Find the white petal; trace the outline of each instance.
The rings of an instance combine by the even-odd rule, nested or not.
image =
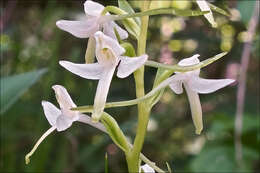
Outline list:
[[[104,8],[104,6],[96,2],[90,1],[92,0],[87,0],[86,2],[85,0],[84,6],[84,10],[87,15],[94,16],[100,16]]]
[[[205,94],[207,93],[211,93],[228,85],[234,82],[236,80],[230,79],[217,79],[219,80],[211,79],[205,79],[198,77],[194,77],[190,80],[189,81],[189,85],[191,89],[199,93]]]
[[[77,106],[75,104],[72,100],[66,89],[63,86],[59,85],[55,85],[53,86],[52,87],[55,92],[56,98],[59,104],[61,109],[69,109]]]
[[[105,126],[101,123],[100,122],[96,123],[92,122],[91,118],[89,116],[82,114],[80,114],[80,116],[78,120],[78,121],[83,123],[88,124],[93,127],[98,129],[106,133],[107,132]]]
[[[99,26],[96,18],[90,18],[83,21],[74,21],[64,20],[60,20],[56,22],[57,27],[61,29],[70,33],[76,37],[81,38],[87,38],[94,35],[94,34],[98,29],[99,31]]]
[[[201,61],[197,58],[201,55],[197,54],[195,55],[191,56],[193,57],[187,58],[186,58],[182,60],[177,64],[180,66],[188,66],[197,64]]]
[[[171,82],[169,85],[169,86],[176,94],[180,94],[183,93],[182,81],[174,81],[176,82]]]
[[[196,130],[196,134],[200,134],[203,128],[202,114],[202,110],[198,93],[192,90],[191,89],[185,82],[184,85],[184,86],[186,90],[189,101],[190,106],[192,115],[192,119]]]
[[[105,34],[116,40],[117,40],[116,35],[114,31],[114,29],[116,29],[119,35],[122,40],[127,38],[128,36],[128,35],[127,31],[126,31],[116,24],[115,22],[111,21],[112,22],[107,22],[103,24],[103,30],[104,34]]]
[[[105,48],[111,49],[115,54],[117,56],[119,56],[125,53],[125,49],[121,46],[120,45],[117,41],[110,37],[106,35],[99,31],[97,32],[96,32],[94,36],[95,36],[96,42],[96,55],[98,59],[100,54],[101,54],[101,50],[103,50]]]
[[[57,119],[56,125],[57,129],[57,131],[63,131],[70,127],[72,125],[73,121],[74,120],[72,120],[65,115],[60,115]]]
[[[155,173],[154,169],[147,164],[146,164],[142,166],[141,165],[141,169],[145,172],[143,173]]]
[[[46,101],[42,101],[42,105],[44,112],[45,115],[47,119],[51,126],[55,126],[56,122],[56,121],[58,117],[61,113],[61,111],[55,106],[51,103]]]
[[[144,64],[148,58],[148,55],[144,54],[144,55],[137,57],[130,57],[132,58],[126,57],[120,57],[120,63],[118,67],[117,76],[120,78],[124,78],[128,76],[139,68],[144,65]]]
[[[203,11],[209,11],[209,13],[203,15],[205,16],[205,17],[209,22],[212,26],[213,27],[217,27],[217,23],[215,21],[211,10],[208,4],[205,0],[198,0],[196,1],[198,5],[202,12]]]
[[[110,85],[115,69],[115,67],[111,67],[110,69],[105,69],[103,75],[100,79],[98,84],[94,101],[94,107],[92,115],[92,118],[94,122],[97,122],[100,118],[103,112],[105,105],[109,89]]]
[[[77,64],[66,61],[59,61],[59,64],[65,68],[69,71],[77,75],[87,79],[92,79],[96,80],[100,78],[102,74],[103,70],[103,66],[97,63],[87,64]]]

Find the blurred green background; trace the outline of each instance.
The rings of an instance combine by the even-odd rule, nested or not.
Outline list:
[[[104,155],[108,152],[109,172],[122,172],[127,170],[126,163],[122,151],[116,147],[108,136],[89,126],[76,122],[70,129],[59,133],[55,132],[44,141],[32,157],[30,165],[25,165],[24,158],[41,135],[50,127],[43,113],[41,105],[41,100],[47,100],[57,105],[51,85],[58,84],[65,86],[77,105],[87,105],[93,103],[97,82],[92,80],[86,80],[71,73],[59,66],[58,61],[64,59],[74,62],[80,63],[84,62],[84,56],[87,43],[87,39],[78,39],[56,27],[55,22],[60,19],[69,19],[73,20],[84,16],[83,1],[58,1],[53,0],[19,1],[12,0],[1,3],[1,113],[1,131],[0,172],[7,172],[91,172],[104,172]],[[153,109],[144,146],[143,153],[161,167],[166,169],[166,160],[175,172],[238,172],[235,160],[234,137],[234,119],[236,111],[236,101],[237,83],[211,94],[200,96],[202,104],[204,120],[204,129],[201,136],[195,135],[188,100],[186,94],[176,95],[168,88],[160,101]],[[197,54],[201,54],[200,61],[224,51],[230,51],[225,57],[201,70],[201,76],[208,78],[237,78],[239,74],[240,61],[244,43],[248,37],[246,32],[248,23],[253,11],[255,1],[242,1],[238,0],[228,1],[217,0],[214,4],[230,12],[231,17],[227,17],[214,12],[214,16],[219,26],[217,29],[212,28],[203,16],[186,18],[167,15],[155,16],[150,18],[147,46],[147,51],[151,60],[173,64],[184,58]],[[260,138],[259,127],[259,26],[253,43],[247,77],[247,85],[243,126],[242,142],[243,146],[243,164],[239,170],[245,172],[256,172],[260,170],[259,147]],[[136,106],[108,109],[130,140],[133,142],[137,120]],[[131,99],[135,97],[135,90],[133,76],[123,79],[114,76],[109,93],[108,101],[115,101]],[[186,1],[153,1],[153,8],[172,6],[181,9],[198,9],[196,4]],[[151,89],[156,69],[147,67],[145,71],[145,83],[147,91]],[[116,1],[106,2],[98,1],[105,5],[112,4],[117,5]],[[130,2],[134,5],[138,4],[134,1]],[[6,76],[19,75],[11,78]]]

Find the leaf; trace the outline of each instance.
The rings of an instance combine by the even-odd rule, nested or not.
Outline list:
[[[135,12],[132,8],[130,4],[125,0],[118,0],[118,4],[119,8],[130,14],[134,14]],[[135,21],[138,25],[139,27],[141,25],[141,21],[139,17],[135,17],[134,19]]]
[[[13,104],[17,101],[19,97],[23,95],[29,87],[31,87],[34,83],[38,81],[43,74],[48,70],[46,69],[40,69],[40,70],[29,72],[17,75],[10,76],[1,78],[0,80],[1,86],[1,105],[0,114],[2,114]]]
[[[253,13],[256,1],[257,0],[253,0],[247,1],[247,0],[245,1],[239,1],[237,2],[238,4],[237,8],[239,11],[241,15],[241,19],[244,23],[248,23]]]

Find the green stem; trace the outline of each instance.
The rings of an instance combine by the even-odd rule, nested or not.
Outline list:
[[[90,37],[88,40],[88,44],[85,55],[85,62],[86,64],[91,63],[95,62],[94,61],[95,53],[95,39],[94,37]]]
[[[127,155],[126,156],[128,167],[129,172],[139,172],[139,163],[140,153],[142,149],[144,141],[144,138],[146,134],[146,130],[149,118],[150,113],[150,109],[147,108],[146,103],[147,102],[140,102],[138,105],[138,122],[136,135],[132,151]],[[147,33],[149,18],[149,16],[145,16],[141,18],[141,29],[138,41],[138,45],[137,52],[138,56],[139,56],[145,53],[146,43],[147,37]],[[140,67],[134,74],[135,81],[136,85],[136,94],[137,98],[143,97],[145,95],[144,86],[144,67]],[[142,2],[142,11],[148,10],[150,2],[148,0]]]

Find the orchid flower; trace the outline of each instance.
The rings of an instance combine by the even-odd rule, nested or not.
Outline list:
[[[217,27],[217,24],[214,19],[213,14],[206,0],[196,0],[196,1],[198,5],[202,12],[203,11],[209,11],[209,13],[205,14],[204,15],[204,16],[209,22],[212,26],[213,27]]]
[[[155,173],[154,169],[147,164],[144,164],[146,165],[142,165],[140,168],[140,172],[139,170],[140,173],[143,171],[145,173]],[[141,172],[141,170],[142,170],[142,171]]]
[[[73,73],[87,79],[99,80],[95,97],[94,104],[94,108],[92,116],[93,121],[97,121],[99,120],[104,109],[108,92],[113,75],[117,66],[118,66],[117,75],[120,78],[124,78],[128,76],[143,65],[146,61],[148,57],[146,54],[138,57],[131,57],[122,56],[125,52],[124,48],[120,46],[118,42],[99,31],[94,36],[96,40],[96,53],[97,63],[87,64],[77,64],[66,61],[60,61],[59,64],[68,70]]]
[[[70,33],[76,37],[81,38],[87,38],[91,37],[98,31],[103,30],[104,33],[114,39],[116,39],[116,35],[114,31],[115,28],[121,39],[125,39],[128,37],[128,33],[123,29],[120,27],[113,21],[109,18],[109,13],[106,13],[106,15],[101,14],[104,9],[104,6],[96,2],[90,1],[92,0],[86,0],[84,4],[84,8],[86,15],[86,16],[85,20],[78,21],[60,20],[56,22],[57,27],[61,29]]]
[[[74,121],[77,121],[85,123],[95,127],[103,131],[106,131],[105,128],[101,123],[95,124],[91,122],[91,118],[85,115],[81,114],[77,111],[73,111],[69,109],[76,107],[75,103],[73,102],[66,89],[62,86],[58,85],[54,85],[52,88],[54,89],[57,101],[58,101],[60,108],[61,109],[59,109],[51,103],[47,101],[42,101],[42,105],[44,112],[45,115],[49,123],[52,127],[46,131],[36,143],[32,150],[25,156],[26,163],[27,165],[30,161],[30,157],[36,150],[42,141],[56,129],[58,130],[56,131],[63,131],[67,129],[71,126]]]
[[[189,101],[192,114],[193,123],[194,123],[196,130],[196,134],[200,134],[203,128],[202,116],[202,112],[201,105],[198,93],[204,94],[211,93],[228,85],[234,82],[236,80],[230,79],[217,79],[219,80],[211,79],[204,79],[199,77],[200,69],[192,71],[183,73],[177,73],[171,77],[166,80],[170,83],[169,84],[170,88],[177,94],[181,94],[183,91],[183,89],[182,85],[183,85],[187,93],[187,94]],[[194,65],[200,62],[198,58],[200,56],[197,54],[193,56],[192,57],[181,60],[178,64],[180,66],[187,66]]]

